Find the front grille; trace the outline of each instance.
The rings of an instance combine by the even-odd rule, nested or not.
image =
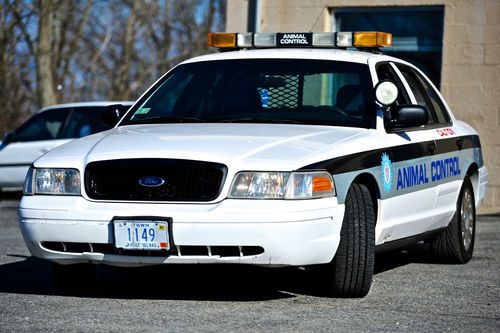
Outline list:
[[[227,171],[227,167],[222,164],[198,161],[165,159],[120,159],[122,160],[98,161],[89,163],[85,170],[85,190],[90,199],[101,200],[142,201],[184,201],[205,202],[214,200],[220,195]],[[150,187],[141,185],[139,181],[145,177],[151,177],[160,178],[165,181],[162,185]]]

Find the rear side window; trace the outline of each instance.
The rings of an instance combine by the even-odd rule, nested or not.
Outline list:
[[[13,141],[18,141],[22,142],[31,141],[52,140],[57,138],[60,131],[67,118],[70,109],[64,108],[53,109],[42,112],[35,115],[18,128],[13,134]]]
[[[450,118],[440,98],[434,89],[422,75],[410,67],[398,64],[398,66],[409,85],[419,105],[426,106],[429,112],[429,124],[439,123],[440,124],[446,124],[450,123]]]
[[[73,108],[69,116],[68,120],[61,133],[60,138],[78,138],[92,134],[109,129],[110,127],[104,124],[100,119],[100,113],[105,109],[102,107],[76,107],[78,108]]]

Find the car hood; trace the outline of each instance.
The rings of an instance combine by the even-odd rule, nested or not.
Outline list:
[[[294,170],[312,163],[353,152],[353,139],[375,135],[376,131],[367,129],[326,126],[275,124],[162,124],[160,125],[144,125],[124,126],[73,141],[50,152],[36,162],[36,167],[69,167],[82,168],[89,162],[101,160],[132,158],[160,158],[197,160],[222,163],[231,168],[242,170]]]

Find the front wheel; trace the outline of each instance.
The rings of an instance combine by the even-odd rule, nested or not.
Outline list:
[[[432,247],[436,256],[447,262],[463,264],[468,262],[472,258],[475,236],[476,220],[476,216],[474,194],[471,181],[469,177],[465,177],[462,188],[458,197],[456,211],[448,226],[432,243]]]
[[[341,230],[340,241],[336,254],[331,263],[319,267],[320,278],[329,295],[340,297],[363,297],[369,292],[371,285],[373,276],[375,253],[375,216],[372,199],[369,190],[365,185],[354,183],[348,191],[345,203],[345,212]]]

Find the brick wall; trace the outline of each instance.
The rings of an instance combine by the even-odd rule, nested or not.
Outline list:
[[[500,8],[500,2],[495,0],[457,1],[446,1],[445,8],[442,79],[441,90],[456,117],[469,123],[479,132],[482,142],[485,162],[490,174],[488,195],[479,213],[500,213],[500,178],[496,175],[500,173]]]
[[[500,0],[378,0],[375,6],[372,0],[326,0],[308,0],[260,0],[260,31],[332,31],[331,13],[335,8],[350,7],[445,5],[441,91],[456,117],[469,123],[479,132],[482,142],[485,162],[490,174],[488,194],[479,213],[500,213],[500,148]],[[226,31],[246,31],[247,0],[228,0]]]

